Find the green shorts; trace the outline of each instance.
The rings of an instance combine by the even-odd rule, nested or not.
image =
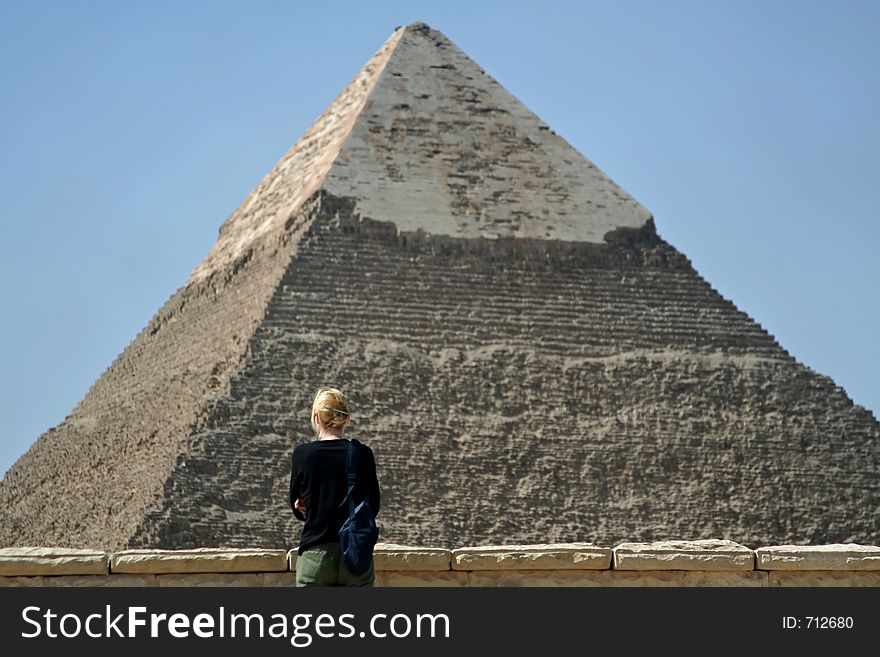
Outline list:
[[[363,586],[370,587],[374,586],[375,575],[374,566],[372,560],[367,572],[360,576],[356,576],[349,571],[341,556],[340,546],[338,542],[334,542],[312,546],[298,556],[296,564],[296,586],[300,587],[309,586]]]

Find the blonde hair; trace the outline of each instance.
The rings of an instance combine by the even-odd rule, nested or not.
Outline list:
[[[345,396],[338,388],[325,386],[317,389],[314,396],[311,414],[311,425],[317,432],[318,428],[316,420],[320,419],[321,424],[330,428],[344,428],[350,420],[350,406]]]

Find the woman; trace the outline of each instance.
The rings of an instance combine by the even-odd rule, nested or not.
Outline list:
[[[338,533],[348,514],[348,506],[345,502],[348,489],[346,462],[349,441],[343,438],[343,433],[350,420],[350,407],[342,392],[334,387],[321,387],[316,392],[312,403],[311,424],[318,438],[314,441],[299,445],[293,450],[290,489],[290,503],[295,517],[304,522],[298,549],[296,569],[296,586],[373,586],[375,577],[373,563],[364,575],[356,576],[347,568],[341,556]],[[356,501],[367,499],[374,513],[379,514],[380,494],[373,451],[361,443],[356,472],[356,481],[353,495]]]

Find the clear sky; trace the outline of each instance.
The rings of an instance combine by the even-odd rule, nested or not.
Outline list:
[[[686,255],[714,288],[767,329],[798,361],[835,380],[855,402],[880,415],[880,307],[878,303],[880,216],[880,3],[869,0],[631,0],[567,2],[390,1],[386,2],[2,0],[0,4],[0,310],[0,474],[6,471],[44,431],[64,420],[96,380],[209,252],[225,219],[398,26],[420,19],[443,32],[498,81],[654,214],[659,234]]]

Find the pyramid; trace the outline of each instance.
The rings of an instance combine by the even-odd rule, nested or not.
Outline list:
[[[396,30],[340,95],[223,224],[215,247],[98,380],[64,422],[39,437],[0,482],[0,545],[92,547],[291,547],[299,534],[286,500],[292,447],[313,438],[308,423],[312,391],[321,384],[337,384],[350,395],[354,412],[350,433],[373,446],[383,495],[380,541],[437,546],[586,541],[609,545],[636,540],[723,538],[754,546],[787,543],[880,542],[880,424],[832,381],[796,361],[763,328],[710,286],[683,255],[659,236],[651,214],[498,84],[441,33],[417,22]]]

